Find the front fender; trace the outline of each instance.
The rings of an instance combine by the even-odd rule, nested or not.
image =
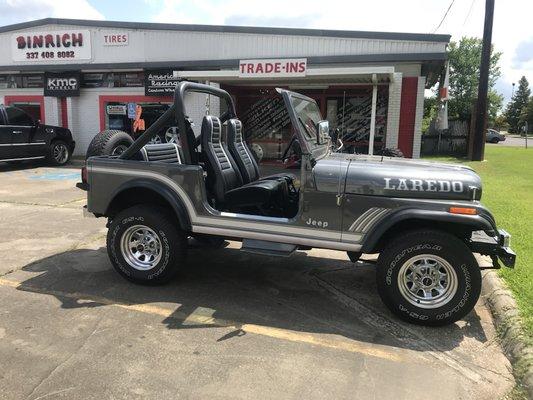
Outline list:
[[[415,221],[419,220],[450,223],[464,226],[473,231],[481,230],[493,235],[496,233],[495,228],[490,220],[482,213],[475,215],[468,215],[452,214],[446,211],[436,210],[425,210],[408,208],[399,210],[388,216],[373,227],[365,236],[362,248],[362,252],[372,252],[384,234],[399,223],[411,220]]]

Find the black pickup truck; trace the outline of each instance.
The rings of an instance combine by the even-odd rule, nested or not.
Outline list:
[[[75,146],[70,130],[66,128],[42,124],[39,120],[35,120],[23,110],[16,107],[0,105],[0,163],[5,161],[12,162],[45,159],[52,164],[57,166],[64,165],[69,161]]]

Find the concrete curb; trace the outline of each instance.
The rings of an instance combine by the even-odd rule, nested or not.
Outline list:
[[[501,341],[502,348],[513,365],[513,372],[519,383],[523,388],[530,399],[533,399],[533,346],[527,343],[527,339],[524,334],[520,323],[520,319],[516,302],[511,293],[502,280],[495,271],[486,271],[483,276],[483,284],[482,294],[485,298],[491,310],[496,328]]]

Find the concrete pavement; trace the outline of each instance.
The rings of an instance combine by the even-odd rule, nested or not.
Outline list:
[[[500,399],[515,386],[510,367],[497,342],[491,317],[482,299],[466,319],[446,328],[431,329],[406,324],[393,317],[380,302],[375,290],[373,266],[361,263],[355,267],[342,252],[319,250],[300,252],[288,259],[250,255],[239,251],[240,244],[232,241],[223,249],[192,248],[180,276],[169,285],[158,287],[135,286],[113,272],[105,251],[105,220],[81,218],[84,193],[74,188],[78,170],[70,168],[13,168],[0,165],[0,249],[4,255],[0,270],[0,399],[204,398],[341,399]]]

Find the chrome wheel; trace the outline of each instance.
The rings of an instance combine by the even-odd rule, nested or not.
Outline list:
[[[122,236],[120,246],[122,255],[126,262],[132,267],[141,271],[146,271],[155,267],[161,259],[162,255],[162,245],[161,240],[155,231],[148,227],[143,225],[134,225],[127,229]]]
[[[458,287],[458,280],[457,275],[451,264],[442,258],[435,255],[423,254],[411,258],[404,263],[400,269],[398,276],[398,286],[401,294],[408,302],[418,307],[426,309],[432,309],[441,307],[446,304],[453,298],[457,291]]]
[[[53,145],[52,154],[54,161],[58,164],[63,164],[67,162],[69,156],[69,152],[67,147],[66,144],[59,142],[61,143],[56,143]]]
[[[120,144],[113,148],[111,155],[116,156],[118,156],[122,154],[128,147],[128,146],[124,144]]]
[[[161,144],[162,142],[161,136],[157,135],[156,136],[149,140],[148,144]]]
[[[165,141],[168,143],[174,143],[179,144],[179,140],[178,129],[177,127],[170,127],[166,130],[165,135]]]

